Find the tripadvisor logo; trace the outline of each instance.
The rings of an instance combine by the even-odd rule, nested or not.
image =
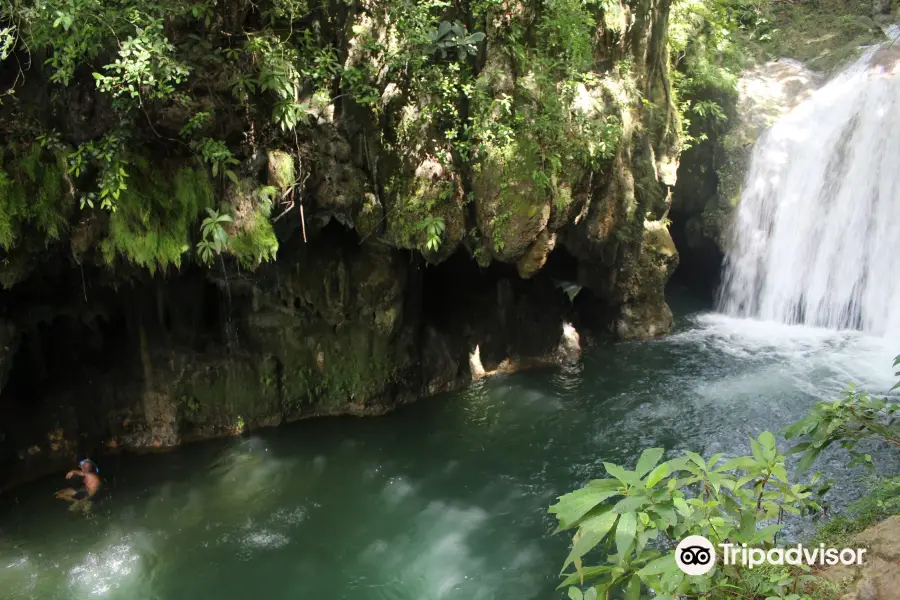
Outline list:
[[[820,566],[841,564],[846,565],[862,565],[867,550],[863,548],[826,548],[823,543],[817,548],[805,547],[801,544],[787,548],[773,548],[768,550],[729,543],[719,544],[722,551],[724,565],[740,564],[751,569],[762,564],[779,565],[801,565]],[[706,537],[693,535],[685,538],[676,547],[675,560],[678,567],[687,575],[703,575],[712,570],[715,565],[717,555],[713,545]]]
[[[702,575],[708,573],[715,565],[716,557],[716,553],[712,543],[706,537],[693,535],[686,537],[680,542],[676,548],[675,560],[678,567],[684,572],[689,575]]]

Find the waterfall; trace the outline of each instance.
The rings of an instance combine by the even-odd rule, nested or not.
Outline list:
[[[731,315],[838,329],[859,329],[878,336],[900,336],[900,75],[900,51],[884,45],[868,49],[860,59],[774,124],[757,142],[731,229],[718,308]]]

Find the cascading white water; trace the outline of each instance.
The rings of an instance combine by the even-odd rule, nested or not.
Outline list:
[[[719,308],[727,314],[840,329],[853,327],[879,336],[900,337],[900,75],[900,53],[888,47],[871,48],[853,65],[782,118],[758,140],[732,227]]]

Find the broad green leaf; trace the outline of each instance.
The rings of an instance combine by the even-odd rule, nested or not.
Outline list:
[[[776,441],[774,436],[771,432],[765,431],[759,435],[758,439],[760,444],[764,450],[768,450],[770,451],[776,449]]]
[[[584,594],[584,600],[597,600],[598,596],[598,592],[596,587],[590,587]]]
[[[643,451],[637,463],[635,471],[638,477],[642,477],[656,465],[662,457],[664,453],[664,449],[660,448],[650,448]]]
[[[741,488],[750,482],[756,479],[757,475],[753,474],[749,474],[741,477],[737,481],[732,489],[737,490]]]
[[[621,466],[611,463],[604,462],[604,467],[609,474],[627,485],[634,486],[641,486],[642,484],[640,479],[635,472],[626,470]]]
[[[617,513],[622,514],[635,511],[640,508],[649,503],[649,499],[645,496],[629,496],[621,500],[613,507],[613,511]]]
[[[592,509],[608,498],[621,494],[616,490],[600,490],[590,487],[586,487],[560,497],[558,502],[549,508],[549,512],[557,515],[559,523],[557,531],[565,530],[573,526]]]
[[[624,560],[630,552],[634,545],[636,536],[636,517],[635,513],[625,513],[620,518],[617,526],[615,535],[617,551],[619,556],[620,562]]]
[[[668,506],[658,506],[653,507],[653,512],[654,510],[658,516],[666,522],[668,526],[674,525],[677,521],[677,515],[675,510]]]
[[[753,537],[749,543],[754,544],[764,542],[770,542],[775,534],[779,532],[783,527],[783,525],[770,525],[758,530],[754,533]]]
[[[583,595],[580,589],[576,587],[569,587],[568,591],[568,595],[571,600],[583,600]]]
[[[785,469],[783,465],[775,465],[772,469],[772,473],[775,478],[782,482],[787,483],[788,481],[788,477]]]
[[[238,177],[234,171],[230,170],[225,170],[225,174],[234,184],[238,184]]]
[[[734,469],[750,469],[755,468],[757,464],[752,457],[746,456],[732,458],[719,466],[715,471],[726,471]]]
[[[615,524],[619,514],[609,511],[604,514],[586,519],[581,525],[579,530],[581,534],[567,558],[562,570],[564,571],[575,559],[583,556],[591,550],[599,543],[603,540]]]
[[[675,555],[671,553],[667,555],[656,559],[652,561],[639,570],[637,574],[643,578],[658,575],[678,568],[675,559]]]
[[[578,572],[568,574],[556,589],[561,589],[568,586],[580,583],[583,574],[584,580],[590,580],[602,574],[610,573],[615,568],[610,565],[604,565],[600,566],[583,567],[581,576]]]
[[[662,463],[655,468],[647,477],[645,481],[645,485],[648,490],[652,488],[669,474],[669,463]]]
[[[626,600],[640,600],[641,585],[641,581],[638,575],[633,575],[628,585],[626,593]]]
[[[684,517],[688,517],[692,514],[692,510],[685,500],[682,498],[676,498],[672,501],[677,511]]]
[[[706,463],[702,457],[698,454],[694,452],[690,451],[685,451],[685,455],[689,457],[692,462],[702,469],[706,471]]]
[[[797,468],[797,475],[800,475],[808,471],[818,456],[821,450],[817,448],[811,448],[805,452],[798,463]]]
[[[752,540],[756,530],[756,520],[751,510],[747,508],[741,515],[740,528],[737,534],[737,537],[739,541],[746,543]]]
[[[787,450],[786,454],[790,455],[791,454],[799,453],[804,451],[811,446],[809,443],[801,443],[794,446]]]
[[[765,455],[762,447],[758,441],[751,438],[750,441],[752,454],[754,459],[759,463],[767,463]]]

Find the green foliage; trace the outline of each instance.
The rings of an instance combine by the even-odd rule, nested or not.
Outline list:
[[[891,515],[900,514],[900,477],[873,477],[868,480],[865,486],[866,492],[865,496],[855,502],[843,513],[832,517],[821,524],[816,533],[813,543],[823,543],[828,547],[847,547],[851,537]]]
[[[694,452],[686,452],[684,457],[662,462],[663,450],[658,448],[644,450],[633,471],[611,463],[603,463],[610,478],[593,480],[579,490],[560,497],[550,510],[559,520],[558,532],[574,529],[573,546],[563,566],[562,587],[591,584],[585,597],[605,598],[616,590],[638,599],[643,585],[653,589],[657,599],[699,596],[710,598],[733,597],[736,587],[744,598],[789,598],[805,575],[784,570],[764,581],[746,580],[738,565],[722,565],[704,576],[687,577],[676,565],[671,549],[687,535],[703,535],[716,546],[723,542],[763,546],[774,543],[784,513],[799,514],[820,509],[808,485],[789,484],[784,455],[779,452],[773,434],[764,431],[757,439],[750,439],[752,454],[723,461],[720,453],[706,460]],[[587,567],[584,562],[589,555],[598,558],[599,564]],[[580,597],[578,588],[569,597]],[[573,564],[574,571],[565,572]]]
[[[197,419],[202,412],[202,407],[197,399],[191,395],[181,395],[179,399],[184,414],[188,421],[193,421]]]
[[[428,39],[430,43],[426,46],[426,51],[433,54],[439,54],[441,58],[446,58],[448,53],[455,51],[459,60],[464,60],[467,55],[476,55],[476,44],[484,40],[486,36],[481,32],[468,34],[464,25],[458,21],[451,23],[443,20],[437,28],[428,33]]]
[[[269,218],[269,209],[264,206],[254,212],[251,218],[242,223],[240,227],[236,227],[233,235],[229,238],[228,249],[239,261],[244,268],[250,270],[255,269],[261,262],[275,260],[279,244],[271,222]]]
[[[885,37],[872,16],[872,3],[864,0],[817,0],[816,2],[800,3],[774,3],[765,14],[772,26],[763,48],[767,56],[776,57],[786,56],[802,61],[812,69],[832,73],[860,53],[860,47],[885,41]]]
[[[837,400],[830,402],[818,402],[806,417],[788,428],[785,435],[788,439],[802,437],[809,440],[792,447],[791,452],[801,454],[798,470],[802,472],[807,471],[823,450],[836,443],[848,451],[852,459],[850,464],[872,464],[871,454],[856,451],[859,441],[873,439],[896,447],[900,446],[900,426],[897,422],[897,415],[900,410],[900,405],[885,398],[874,398],[866,392],[858,392],[852,384]]]
[[[235,172],[227,167],[239,164],[239,160],[235,159],[232,153],[222,141],[209,138],[205,138],[193,143],[193,146],[204,161],[210,165],[213,178],[221,174],[227,176],[233,183],[238,184],[238,178]]]
[[[124,191],[128,189],[126,181],[128,177],[127,168],[129,164],[125,157],[126,151],[126,139],[122,134],[109,133],[96,142],[88,142],[79,146],[68,157],[68,173],[77,179],[92,170],[96,172],[96,186],[80,196],[81,209],[88,207],[93,208],[98,202],[101,208],[115,212],[117,202]]]
[[[16,34],[16,25],[10,25],[8,26],[0,27],[0,61],[5,60],[8,58],[15,44],[17,35]]]
[[[790,483],[785,456],[779,452],[773,434],[764,431],[757,439],[750,439],[751,454],[724,461],[721,453],[707,460],[692,452],[662,463],[663,449],[645,449],[633,471],[611,463],[603,463],[610,478],[591,481],[581,489],[562,496],[550,509],[560,522],[556,532],[575,529],[572,548],[564,564],[562,587],[569,587],[569,598],[607,598],[617,590],[630,598],[640,598],[643,585],[653,590],[655,599],[700,597],[714,600],[737,597],[749,600],[807,599],[811,590],[819,598],[837,598],[841,590],[810,575],[808,566],[768,567],[753,570],[721,563],[706,575],[687,577],[677,567],[672,549],[687,535],[704,535],[716,547],[723,542],[767,547],[774,543],[785,513],[819,516],[825,512],[829,483],[818,487],[818,474],[807,484]],[[790,450],[804,453],[797,471],[805,472],[823,449],[836,441],[850,452],[851,462],[871,463],[871,458],[853,450],[862,439],[880,440],[896,447],[898,443],[893,404],[850,389],[838,401],[817,403],[806,417],[787,429],[788,437],[803,436],[810,439]],[[844,514],[824,522],[812,543],[847,548],[851,537],[886,516],[900,513],[900,477],[874,478],[867,487],[868,493]],[[592,555],[600,564],[585,566],[585,560]]]
[[[428,216],[417,224],[417,229],[424,231],[426,236],[425,246],[427,250],[435,252],[439,249],[441,242],[441,237],[445,228],[445,224],[443,218],[432,216]]]
[[[161,169],[153,169],[143,157],[136,157],[134,161],[134,184],[120,194],[116,212],[110,213],[107,237],[99,244],[104,258],[108,264],[113,264],[118,255],[137,265],[152,270],[165,270],[169,265],[180,266],[183,256],[191,247],[191,232],[201,213],[213,205],[213,190],[207,175],[203,171],[186,168],[179,169],[172,175]]]
[[[251,64],[259,65],[256,79],[244,79],[240,91],[235,92],[235,85],[232,89],[236,96],[257,90],[263,93],[269,93],[275,97],[275,103],[272,114],[272,121],[283,131],[292,130],[304,122],[308,114],[309,105],[298,100],[300,89],[302,85],[301,73],[295,66],[300,61],[297,50],[270,31],[248,36],[245,48],[246,53],[250,56]]]
[[[102,70],[109,74],[93,73],[98,89],[111,94],[122,107],[132,104],[141,105],[144,98],[151,100],[164,99],[174,94],[177,85],[187,78],[190,68],[174,58],[175,46],[165,37],[163,18],[145,15],[135,11],[131,16],[131,22],[135,28],[135,33],[119,43],[118,57],[113,63],[106,65]]]
[[[15,247],[21,237],[31,230],[37,230],[43,235],[45,243],[57,240],[67,227],[67,219],[71,209],[71,197],[66,190],[65,169],[65,153],[59,150],[52,152],[43,149],[39,143],[24,146],[10,145],[11,159],[8,172],[0,168],[0,247],[9,252]]]
[[[208,215],[203,221],[201,225],[201,240],[197,245],[198,254],[203,262],[207,264],[211,263],[214,258],[224,252],[228,246],[228,236],[224,228],[225,224],[233,223],[232,216],[225,214],[219,214],[219,212],[211,208],[206,208]]]

